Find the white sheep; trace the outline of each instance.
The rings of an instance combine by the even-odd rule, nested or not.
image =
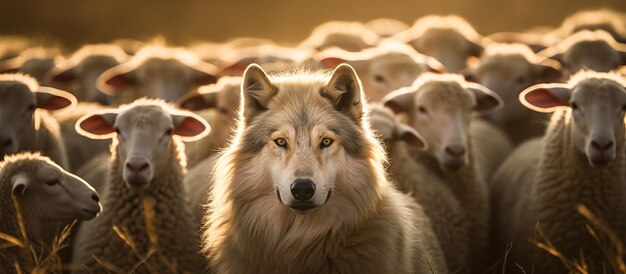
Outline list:
[[[485,114],[498,110],[503,104],[498,95],[484,87],[474,83],[468,83],[459,75],[424,74],[416,80],[412,86],[403,88],[391,93],[383,99],[384,105],[392,109],[395,113],[403,115],[407,125],[412,127],[423,136],[429,147],[424,151],[409,150],[404,142],[394,142],[389,151],[390,161],[389,169],[402,191],[413,195],[429,217],[445,253],[448,266],[451,271],[460,271],[467,273],[480,270],[484,265],[483,256],[487,250],[489,221],[488,192],[480,160],[489,160],[476,156],[482,153],[475,145],[477,139],[482,138],[489,140],[497,129],[484,127],[485,132],[472,131],[470,125],[477,121],[472,118],[474,114]],[[505,156],[501,156],[495,161],[501,161]]]
[[[141,99],[113,110],[109,110],[85,116],[76,124],[81,133],[91,138],[113,138],[108,178],[103,195],[103,205],[105,209],[99,218],[85,224],[79,229],[73,263],[81,265],[93,271],[103,271],[106,267],[96,262],[94,257],[125,270],[131,270],[153,247],[155,253],[135,271],[139,272],[177,266],[177,271],[197,273],[203,270],[202,261],[199,256],[199,243],[192,216],[185,203],[186,196],[183,181],[185,158],[183,141],[189,141],[207,134],[209,130],[208,124],[197,116],[191,113],[179,111],[160,100]],[[131,248],[116,233],[114,226],[119,227],[133,243]]]
[[[390,38],[407,43],[413,47],[419,52],[433,57],[443,64],[447,69],[447,71],[458,73],[467,66],[467,60],[472,56],[476,57],[480,56],[482,49],[481,42],[482,38],[468,22],[461,17],[456,15],[440,16],[430,15],[418,19],[411,28],[396,35]]]
[[[0,62],[0,71],[5,73],[9,72],[14,73],[23,73],[31,76],[41,83],[44,83],[45,75],[59,63],[65,59],[61,55],[59,48],[32,47],[34,48],[29,48],[23,51],[16,57]]]
[[[560,65],[553,60],[547,60],[535,54],[528,46],[521,44],[504,44],[494,43],[486,47],[478,63],[464,71],[466,78],[471,81],[475,81],[497,93],[504,100],[504,108],[486,117],[486,119],[492,122],[504,131],[514,144],[518,144],[529,138],[542,135],[545,130],[545,126],[548,116],[531,111],[521,105],[518,99],[519,93],[524,89],[534,84],[546,82],[555,82],[561,79]]]
[[[133,99],[141,97],[158,98],[171,102],[176,100],[195,87],[216,82],[217,68],[211,64],[203,62],[194,54],[182,48],[174,48],[158,45],[151,45],[143,48],[126,62],[105,71],[98,77],[96,87],[108,94]]]
[[[212,130],[207,136],[186,145],[187,162],[187,166],[191,168],[201,161],[225,147],[229,139],[236,124],[237,112],[239,107],[242,77],[223,77],[215,84],[201,87],[196,91],[191,92],[182,97],[178,102],[180,108],[194,111],[212,125]]]
[[[366,26],[375,33],[382,38],[387,38],[397,34],[409,28],[409,25],[402,21],[395,19],[382,17],[380,18],[373,19],[365,23]]]
[[[538,53],[539,55],[557,60],[563,65],[563,69],[570,75],[575,73],[582,69],[586,69],[601,72],[608,72],[626,64],[626,44],[619,43],[608,33],[602,30],[588,31],[590,30],[583,30],[570,35],[562,41]]]
[[[559,38],[563,39],[577,32],[584,30],[603,30],[611,34],[615,40],[621,43],[626,43],[626,29],[625,16],[624,14],[607,9],[599,9],[595,10],[586,10],[577,12],[565,18],[559,28],[554,31],[553,35]]]
[[[332,49],[326,50],[315,55],[313,58],[325,68],[333,68],[342,63],[347,63],[355,68],[364,87],[367,97],[370,102],[377,102],[390,92],[399,88],[411,85],[417,76],[425,72],[434,72],[439,73],[445,71],[445,67],[433,58],[421,54],[406,44],[393,41],[385,41],[376,47],[363,50],[359,52],[351,52],[339,49]]]
[[[551,243],[564,258],[575,261],[584,260],[590,273],[599,273],[616,258],[606,257],[587,228],[588,222],[576,209],[581,205],[587,207],[595,217],[622,237],[622,232],[626,230],[626,189],[624,143],[624,111],[626,107],[626,82],[619,75],[582,71],[572,77],[567,84],[541,84],[530,87],[520,94],[520,100],[526,106],[536,111],[554,112],[546,133],[541,139],[534,139],[520,146],[502,165],[492,180],[492,196],[496,241],[495,255],[505,255],[505,247],[513,241],[510,255],[508,269],[516,269],[518,264],[528,272],[532,267],[536,273],[565,273],[566,269],[561,260],[536,246],[534,242]]]
[[[33,77],[20,74],[0,74],[0,123],[4,129],[0,133],[0,158],[8,154],[14,154],[22,151],[39,152],[50,158],[64,168],[68,168],[68,161],[58,122],[49,114],[47,110],[55,110],[68,109],[77,104],[74,96],[64,91],[48,87],[41,87]]]
[[[96,102],[105,105],[113,103],[112,99],[96,86],[97,78],[105,71],[127,60],[128,56],[120,47],[112,44],[88,44],[83,46],[75,52],[66,60],[57,64],[46,76],[45,83],[71,91],[76,96],[79,101]]]
[[[312,49],[319,51],[330,48],[335,47],[354,52],[375,46],[380,40],[379,36],[362,23],[358,22],[344,21],[328,21],[317,26],[305,40],[300,43],[299,48]]]
[[[36,265],[34,259],[45,259],[59,254],[49,254],[51,246],[51,239],[47,239],[44,232],[50,221],[70,221],[75,219],[86,220],[94,218],[101,210],[98,194],[84,181],[78,177],[65,171],[48,158],[36,153],[23,153],[6,157],[0,164],[0,229],[0,233],[13,237],[23,244],[22,248],[13,243],[3,247],[0,257],[0,269],[10,273],[17,272],[15,263],[20,267],[21,271],[30,272]],[[46,271],[47,265],[40,265],[40,271]],[[20,230],[22,224],[26,231]]]

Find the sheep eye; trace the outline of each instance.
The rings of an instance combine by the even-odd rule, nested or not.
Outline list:
[[[275,144],[280,147],[285,148],[287,147],[287,143],[286,139],[282,138],[278,138],[274,140]]]
[[[167,131],[166,129],[165,135],[170,136],[173,134],[173,129],[168,129]]]
[[[381,75],[378,74],[374,76],[376,82],[383,83],[385,82],[385,78]]]
[[[521,76],[516,78],[516,83],[519,84],[524,84],[526,81],[526,77]]]
[[[422,114],[426,114],[427,112],[426,108],[423,106],[418,106],[418,111]]]
[[[622,108],[623,111],[626,111],[626,106],[625,104]]]
[[[571,108],[574,110],[577,110],[578,108],[578,106],[576,102],[572,102],[571,104]]]
[[[321,149],[322,148],[326,148],[330,146],[334,143],[334,140],[333,140],[329,138],[323,138],[320,144]]]
[[[227,109],[224,107],[219,107],[218,110],[219,112],[225,115],[228,115],[229,112],[228,109]]]
[[[61,183],[60,182],[58,179],[51,179],[46,181],[46,185],[50,186],[54,186]]]
[[[120,132],[119,128],[115,128],[116,135],[117,133],[119,136]]]
[[[35,110],[36,108],[37,107],[33,104],[31,104],[27,107],[27,111],[31,112]]]

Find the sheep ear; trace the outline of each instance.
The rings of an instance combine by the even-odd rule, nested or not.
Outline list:
[[[66,85],[77,80],[76,76],[74,73],[74,69],[73,67],[65,68],[60,67],[56,67],[46,74],[45,78],[47,83],[55,84]]]
[[[401,140],[410,145],[419,149],[423,150],[427,149],[428,145],[422,136],[413,128],[407,125],[403,124],[398,124],[394,132],[395,138]]]
[[[484,49],[482,45],[480,43],[480,39],[478,39],[478,42],[469,40],[467,41],[469,45],[469,50],[470,56],[479,57],[481,56]]]
[[[246,69],[251,63],[241,60],[222,68],[219,73],[220,76],[238,76],[242,75],[245,71]]]
[[[193,80],[196,85],[207,85],[216,83],[218,78],[216,75],[217,73],[217,68],[214,66],[208,63],[201,62],[190,69],[192,69],[193,76]]]
[[[401,113],[408,112],[411,108],[414,97],[416,92],[408,88],[401,88],[390,93],[385,96],[382,100],[383,105],[391,109],[395,113]]]
[[[217,105],[217,103],[219,92],[213,85],[209,86],[204,86],[199,88],[197,92],[192,92],[188,93],[178,100],[177,104],[180,108],[195,111],[210,108],[215,108]]]
[[[109,95],[113,96],[121,91],[125,88],[136,83],[135,78],[135,69],[125,64],[122,64],[111,68],[105,71],[97,78],[96,83],[96,87]]]
[[[621,61],[622,61],[621,65],[626,65],[626,44],[621,43],[617,43],[614,47],[617,52],[619,53]]]
[[[18,56],[11,59],[0,62],[0,72],[3,73],[17,73],[22,66],[23,64],[22,58]]]
[[[468,90],[472,92],[476,100],[476,104],[474,110],[480,114],[480,115],[484,115],[492,113],[501,109],[504,105],[502,98],[496,93],[485,87],[479,84],[475,83],[468,83],[467,86]]]
[[[540,80],[544,82],[558,82],[562,77],[561,68],[560,64],[556,61],[550,59],[546,59],[539,64],[534,65]]]
[[[348,62],[344,59],[336,57],[325,57],[327,58],[323,58],[320,62],[324,68],[335,68],[339,65],[343,63],[344,63]]]
[[[182,141],[188,142],[197,140],[204,137],[210,133],[211,127],[205,120],[194,114],[190,113],[186,114],[173,114],[172,116],[174,128],[172,133],[180,137]]]
[[[276,94],[278,90],[271,82],[263,69],[258,64],[251,64],[244,73],[242,85],[242,97],[244,102],[243,107],[243,114],[246,119],[250,119],[256,115],[266,110],[269,102]]]
[[[12,195],[17,196],[21,196],[25,194],[26,190],[30,184],[30,181],[26,175],[22,174],[16,174],[18,175],[14,175],[11,179],[12,187]]]
[[[569,102],[571,95],[570,89],[566,84],[554,83],[552,84],[540,84],[532,86],[524,90],[519,96],[520,102],[529,109],[539,112],[553,112],[557,107],[569,106]]]
[[[40,86],[38,91],[34,92],[35,97],[37,104],[37,108],[49,110],[54,111],[64,109],[69,109],[75,107],[77,104],[77,100],[75,96],[68,92],[53,88],[49,87],[44,87]]]
[[[431,57],[427,57],[426,63],[428,72],[438,74],[442,74],[446,72],[446,70],[445,66],[434,58]]]
[[[331,101],[335,109],[347,115],[359,124],[364,113],[363,108],[364,97],[360,81],[354,69],[349,64],[340,64],[333,72],[331,78],[324,88],[321,91],[321,95]]]
[[[98,112],[100,113],[86,115],[80,118],[77,122],[75,128],[78,133],[89,138],[94,139],[107,139],[112,138],[116,135],[116,130],[114,126],[117,116],[117,112],[109,111],[107,112]]]

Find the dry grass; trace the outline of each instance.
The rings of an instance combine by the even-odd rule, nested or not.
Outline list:
[[[5,259],[13,260],[13,271],[16,273],[29,273],[33,274],[44,273],[61,273],[67,269],[62,263],[60,257],[60,251],[68,246],[67,242],[72,229],[76,222],[74,221],[63,229],[59,235],[54,238],[50,247],[42,246],[30,240],[27,233],[20,205],[16,197],[12,195],[12,201],[16,211],[16,215],[21,235],[10,235],[0,232],[0,240],[5,241],[0,243],[0,249],[16,248],[21,260],[14,259],[5,257]]]

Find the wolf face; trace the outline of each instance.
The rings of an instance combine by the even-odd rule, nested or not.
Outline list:
[[[364,110],[361,86],[354,70],[348,65],[342,65],[336,68],[329,80],[326,74],[313,75],[294,81],[293,77],[272,77],[273,82],[258,65],[252,65],[246,70],[242,86],[243,98],[240,130],[241,138],[240,147],[242,154],[250,155],[247,173],[257,173],[257,181],[271,181],[271,188],[276,199],[283,205],[298,213],[305,213],[312,209],[322,206],[333,199],[334,195],[345,195],[345,191],[359,192],[359,184],[365,184],[370,180],[354,181],[363,176],[353,174],[368,167],[368,154],[366,142],[367,135],[364,131],[362,118]],[[247,174],[253,181],[255,174]],[[267,174],[267,180],[262,180],[263,174]],[[263,193],[269,189],[260,186]]]

